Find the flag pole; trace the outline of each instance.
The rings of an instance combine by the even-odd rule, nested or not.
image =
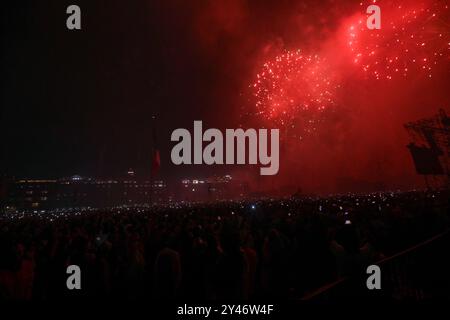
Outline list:
[[[150,178],[150,205],[152,205],[154,188],[154,165],[155,149],[156,123],[156,116],[152,114],[152,144],[151,159]]]
[[[150,191],[150,202],[151,204],[153,199],[154,201],[154,183],[155,179],[154,179],[159,169],[161,164],[160,161],[160,156],[158,147],[157,142],[157,136],[156,131],[157,121],[156,123],[157,118],[155,114],[152,117],[152,157],[151,161],[150,182],[151,186]]]

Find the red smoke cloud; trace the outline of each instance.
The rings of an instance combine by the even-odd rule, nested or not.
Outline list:
[[[376,1],[382,11],[382,30],[366,30],[366,7],[373,2],[337,1],[277,1],[269,4],[261,1],[246,1],[202,2],[192,9],[191,32],[198,59],[203,59],[214,71],[214,79],[209,88],[212,97],[207,103],[212,127],[235,127],[239,124],[253,127],[295,125],[295,114],[290,122],[260,122],[250,86],[267,61],[271,61],[284,52],[302,51],[307,55],[319,55],[340,88],[333,93],[333,106],[322,112],[313,132],[300,141],[296,133],[282,141],[280,174],[275,178],[267,178],[267,188],[290,186],[290,190],[301,189],[311,192],[321,192],[389,188],[407,188],[420,184],[420,178],[416,175],[406,147],[409,139],[403,127],[405,122],[431,116],[440,108],[448,110],[450,101],[448,92],[449,82],[449,10],[444,1],[420,0],[402,2],[400,8],[397,1]],[[265,185],[260,180],[257,185]]]

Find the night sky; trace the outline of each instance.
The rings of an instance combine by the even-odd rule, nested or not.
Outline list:
[[[223,167],[189,166],[174,167],[170,162],[170,134],[176,127],[192,130],[193,120],[201,120],[207,128],[268,127],[290,126],[298,118],[299,106],[305,103],[293,92],[294,106],[286,104],[291,116],[281,125],[279,119],[259,118],[251,86],[267,61],[272,61],[284,53],[300,50],[308,55],[320,54],[323,69],[333,80],[333,104],[313,117],[321,119],[312,132],[301,139],[289,135],[282,143],[282,154],[279,178],[282,184],[298,184],[314,190],[334,190],[339,188],[338,180],[380,181],[389,186],[414,186],[418,179],[406,148],[408,137],[402,123],[434,115],[440,107],[449,110],[449,13],[444,1],[405,1],[406,12],[418,9],[418,19],[408,24],[398,16],[403,9],[396,10],[392,1],[378,1],[383,13],[382,38],[360,33],[354,44],[348,45],[348,26],[364,12],[367,4],[360,5],[360,1],[264,1],[236,0],[212,1],[202,0],[120,1],[116,0],[66,1],[36,1],[12,1],[4,5],[2,16],[2,142],[1,173],[21,177],[59,177],[77,174],[89,176],[119,176],[132,167],[145,176],[150,172],[154,129],[162,163],[160,177],[167,178],[202,176],[233,171],[237,175],[248,169]],[[66,7],[71,4],[80,5],[82,12],[82,31],[69,31],[66,27]],[[397,67],[379,69],[376,77],[370,72],[387,61],[383,58],[399,56],[398,64],[409,74],[388,79]],[[436,58],[436,53],[441,54],[430,70],[412,65],[413,56]],[[393,45],[398,37],[402,42],[413,33],[427,42],[419,51],[414,51],[418,44],[407,42],[403,46]],[[392,21],[405,31],[399,35],[388,30]],[[354,60],[359,52],[364,65],[372,68],[368,73]],[[437,15],[436,21],[428,18],[434,11]],[[376,60],[369,54],[376,47]],[[433,11],[419,14],[422,7]],[[415,48],[406,55],[402,49]]]

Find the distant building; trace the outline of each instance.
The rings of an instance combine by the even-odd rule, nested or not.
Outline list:
[[[249,185],[245,181],[235,180],[229,175],[213,177],[205,179],[185,179],[181,181],[181,189],[179,193],[179,200],[190,201],[211,201],[222,200],[241,199],[247,196],[249,192]]]
[[[52,207],[55,203],[56,188],[57,186],[57,180],[35,179],[22,179],[24,180],[11,181],[8,190],[8,196],[7,205],[8,207],[24,209],[47,209]]]
[[[27,179],[11,181],[8,187],[8,192],[5,202],[5,206],[17,209],[25,209],[44,210],[53,208],[86,207],[107,207],[126,204],[131,205],[158,203],[166,201],[167,197],[167,186],[165,182],[161,180],[154,181],[140,180],[130,177],[120,180],[109,179],[103,180],[88,178],[76,175],[69,178],[54,180],[37,180]]]

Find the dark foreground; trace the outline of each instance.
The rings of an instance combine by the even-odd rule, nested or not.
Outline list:
[[[217,303],[224,301],[300,301],[309,300],[332,301],[347,298],[361,298],[367,293],[365,272],[368,265],[378,263],[382,269],[384,294],[369,295],[379,299],[410,301],[449,300],[449,282],[445,272],[445,257],[448,253],[449,238],[446,232],[450,225],[448,192],[409,192],[341,196],[325,198],[299,198],[206,204],[176,205],[155,208],[122,208],[26,214],[3,214],[0,219],[0,300],[31,300],[38,301],[111,299],[193,301]],[[78,265],[81,271],[81,290],[69,290],[66,285],[68,265]]]

